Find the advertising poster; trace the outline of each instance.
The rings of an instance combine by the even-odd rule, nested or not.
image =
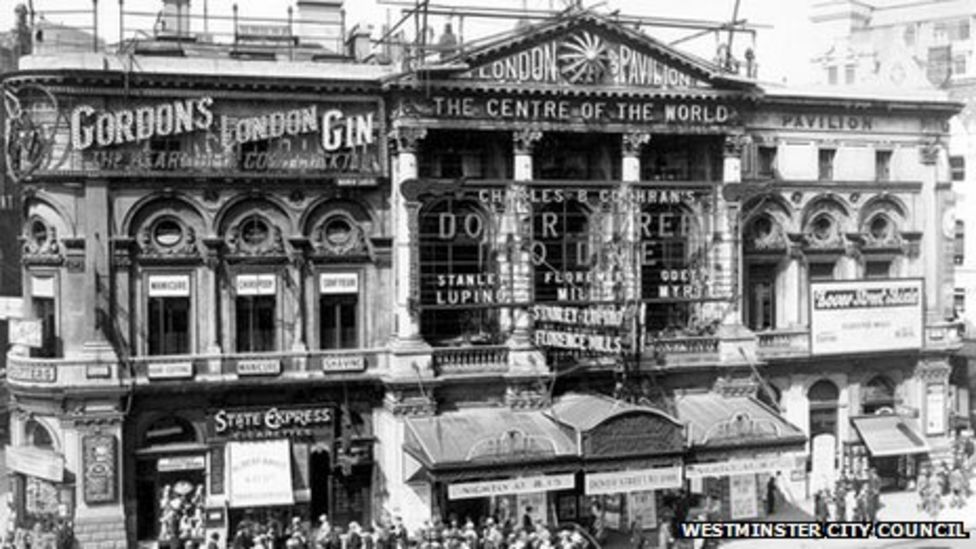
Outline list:
[[[942,384],[928,384],[926,394],[926,434],[931,435],[942,434],[945,430],[946,403],[945,394],[945,386]]]
[[[536,492],[534,493],[526,493],[517,495],[517,507],[518,513],[517,518],[517,522],[520,526],[523,521],[523,517],[528,514],[532,519],[533,524],[547,524],[546,515],[546,493],[542,492]]]
[[[758,510],[756,480],[756,474],[746,474],[744,475],[735,475],[730,477],[730,494],[731,516],[732,520],[755,518],[758,516]]]
[[[886,350],[919,349],[922,345],[922,326],[923,280],[862,280],[858,281],[836,281],[810,282],[811,305],[810,309],[811,353],[817,355]]]
[[[653,529],[657,527],[656,512],[656,491],[641,491],[628,493],[629,525],[638,524],[643,530]]]

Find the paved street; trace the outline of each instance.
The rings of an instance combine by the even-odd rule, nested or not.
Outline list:
[[[794,549],[815,548],[820,549],[864,547],[879,548],[897,547],[902,548],[958,548],[976,546],[976,532],[973,539],[967,540],[885,540],[881,539],[861,540],[741,540],[722,543],[723,548],[747,549],[788,547]],[[879,521],[934,521],[963,522],[967,530],[972,531],[976,526],[976,494],[972,497],[964,508],[946,508],[936,517],[924,515],[918,510],[918,497],[914,491],[883,493],[881,497],[884,506],[879,513]],[[787,502],[783,509],[774,515],[772,520],[785,521],[796,521],[813,520],[813,503],[812,499],[808,501],[801,501],[794,505]]]

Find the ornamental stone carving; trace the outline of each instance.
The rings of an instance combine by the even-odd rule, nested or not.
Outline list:
[[[734,157],[741,158],[744,149],[751,143],[751,139],[748,135],[740,134],[730,134],[725,137],[723,151],[724,157]]]
[[[624,156],[639,156],[643,149],[651,140],[651,134],[646,132],[630,132],[622,134],[622,151]]]
[[[513,131],[513,150],[515,155],[528,155],[532,154],[534,147],[543,138],[543,132],[539,130],[530,128]]]
[[[421,141],[426,138],[427,132],[426,128],[404,126],[400,126],[392,129],[389,133],[389,139],[391,145],[396,153],[409,153],[416,154]]]
[[[424,417],[436,415],[436,405],[432,398],[424,394],[409,393],[403,390],[389,390],[384,397],[384,407],[396,416],[401,417]]]
[[[919,150],[920,158],[920,162],[924,165],[933,165],[937,163],[941,149],[942,149],[943,145],[939,139],[934,139],[922,143]]]

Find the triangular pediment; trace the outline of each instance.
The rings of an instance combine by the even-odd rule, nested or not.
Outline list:
[[[755,82],[724,71],[710,62],[677,50],[639,31],[622,25],[612,19],[587,10],[572,10],[538,24],[519,29],[505,36],[442,60],[438,65],[420,69],[439,74],[437,79],[491,82],[502,84],[518,84],[589,88],[610,86],[654,90],[706,89],[728,89],[743,90],[757,87]]]

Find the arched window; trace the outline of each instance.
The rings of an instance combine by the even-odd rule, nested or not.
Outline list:
[[[421,312],[421,332],[428,342],[449,345],[491,339],[496,331],[497,312],[489,307],[497,301],[500,280],[491,255],[491,244],[494,232],[484,210],[474,201],[448,198],[430,204],[420,212],[420,305],[428,307]]]
[[[839,391],[836,385],[828,380],[820,380],[810,387],[807,394],[809,403],[810,417],[810,434],[811,439],[821,434],[829,434],[837,437],[837,422]]]
[[[548,204],[537,209],[533,216],[533,251],[535,302],[583,301],[591,299],[587,273],[593,268],[593,251],[590,244],[590,219],[588,210],[576,199]]]
[[[146,448],[156,446],[185,443],[193,443],[198,441],[197,435],[195,430],[190,422],[178,416],[166,416],[156,420],[148,426],[143,435],[141,447]]]
[[[46,450],[54,450],[54,439],[48,429],[35,419],[29,419],[25,425],[25,438],[27,445]]]
[[[874,414],[884,410],[893,410],[896,403],[894,383],[889,378],[880,375],[874,377],[864,385],[861,391],[862,414]]]

